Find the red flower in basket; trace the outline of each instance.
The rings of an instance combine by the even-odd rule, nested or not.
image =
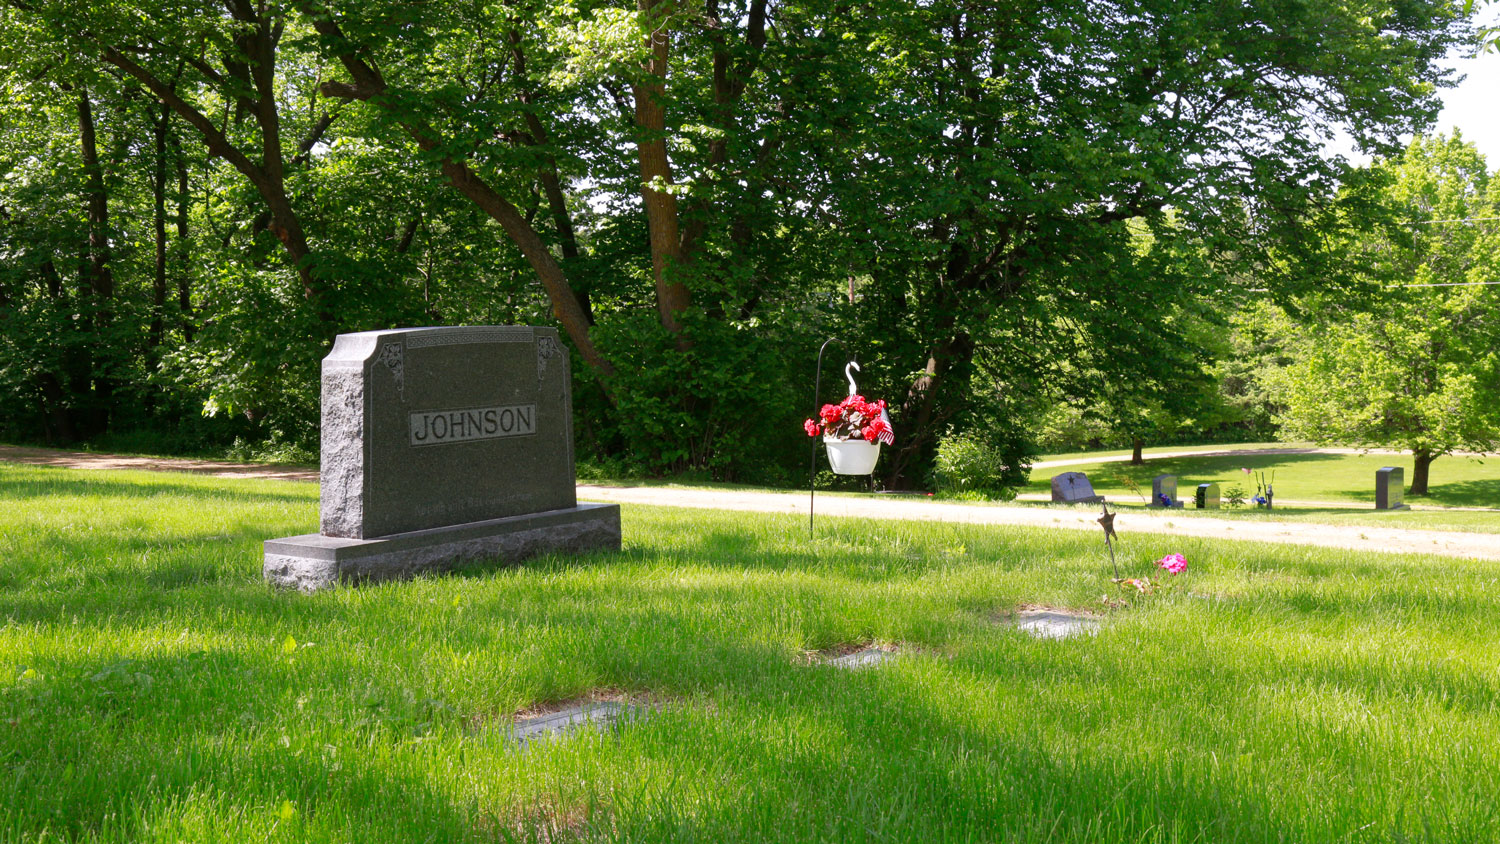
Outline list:
[[[886,402],[882,400],[867,402],[862,396],[855,394],[847,397],[838,404],[826,404],[820,409],[817,420],[809,419],[804,422],[804,429],[809,436],[815,437],[821,435],[837,440],[860,439],[873,443],[877,440],[887,445],[894,444],[894,435],[886,410]]]

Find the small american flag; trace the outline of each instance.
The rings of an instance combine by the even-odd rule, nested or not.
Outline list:
[[[885,445],[894,446],[894,434],[890,419],[886,410],[882,407],[880,415],[880,419],[884,422],[884,426],[881,431],[876,438]]]

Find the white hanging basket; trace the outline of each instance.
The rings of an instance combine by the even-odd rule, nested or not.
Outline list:
[[[868,475],[872,473],[879,457],[880,443],[867,442],[862,439],[838,439],[825,436],[824,441],[830,465],[834,473],[844,475]]]

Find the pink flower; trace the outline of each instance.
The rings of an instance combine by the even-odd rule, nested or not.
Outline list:
[[[841,406],[829,404],[825,404],[820,411],[820,415],[825,422],[830,424],[838,422],[842,415],[842,410]]]
[[[879,433],[872,426],[865,429],[862,435],[863,439],[867,442],[874,442]]]
[[[1241,469],[1242,473],[1247,474],[1247,475],[1252,473],[1251,469],[1247,467],[1242,467]]]
[[[1155,564],[1174,575],[1179,574],[1187,568],[1187,564],[1184,556],[1179,553],[1174,553],[1166,556],[1157,561]]]
[[[815,420],[809,419],[804,421],[804,428],[809,437],[815,437],[821,432],[821,426]]]

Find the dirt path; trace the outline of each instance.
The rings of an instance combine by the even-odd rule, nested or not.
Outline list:
[[[1132,510],[1118,516],[1115,526],[1124,531],[1308,545],[1377,552],[1418,553],[1500,560],[1500,535],[1360,526],[1338,526],[1293,522],[1243,522],[1223,519],[1173,516],[1166,512],[1144,512]],[[1078,507],[1034,508],[977,505],[919,499],[865,498],[822,496],[817,499],[817,514],[825,516],[926,520],[961,523],[1007,525],[1099,531],[1098,511]],[[597,501],[679,507],[799,514],[805,517],[808,511],[807,493],[732,492],[579,485],[579,497]]]
[[[1211,518],[1174,518],[1172,513],[1131,511],[1118,517],[1117,526],[1124,531],[1309,545],[1379,552],[1401,552],[1500,560],[1500,537],[1484,534],[1360,526],[1335,526],[1293,522],[1241,522]],[[941,502],[916,498],[864,498],[821,495],[816,502],[818,515],[890,519],[906,519],[1099,531],[1093,509],[1016,507]],[[317,471],[311,468],[173,458],[131,457],[0,445],[0,461],[78,469],[123,469],[190,472],[221,477],[317,481]],[[807,515],[808,494],[678,489],[646,487],[578,485],[579,497],[586,500],[677,507]]]
[[[0,461],[65,468],[86,469],[113,469],[186,472],[220,477],[259,478],[316,482],[320,476],[316,467],[267,464],[253,464],[185,458],[142,457],[113,455],[30,447],[0,446]]]

